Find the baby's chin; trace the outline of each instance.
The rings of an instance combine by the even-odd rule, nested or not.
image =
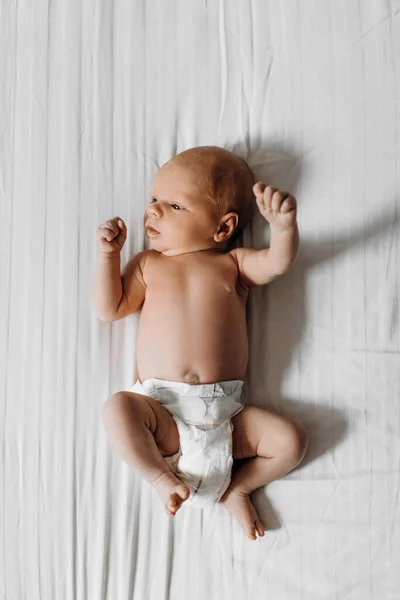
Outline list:
[[[176,247],[175,246],[171,247],[167,245],[161,240],[155,239],[159,237],[160,236],[156,236],[151,238],[150,239],[150,245],[151,249],[164,254],[167,255],[173,255],[180,254],[185,251]]]
[[[186,247],[181,246],[172,244],[172,246],[165,243],[165,240],[161,239],[162,234],[147,236],[149,238],[150,248],[158,252],[162,253],[167,256],[176,256],[182,254],[188,253],[192,253],[197,251],[208,250],[206,240],[204,247],[195,247],[189,245]]]
[[[190,247],[187,248],[177,247],[164,246],[163,244],[152,243],[151,245],[153,250],[162,253],[166,256],[177,256],[182,254],[195,252],[197,250]]]

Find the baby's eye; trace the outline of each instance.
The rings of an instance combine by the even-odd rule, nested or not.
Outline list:
[[[180,206],[176,204],[172,204],[171,206],[173,207],[177,207],[180,210],[181,207]],[[154,198],[150,200],[150,204],[154,203],[152,202],[154,201],[158,201],[156,200],[158,199]]]

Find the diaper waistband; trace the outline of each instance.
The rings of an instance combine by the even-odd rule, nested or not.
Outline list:
[[[146,394],[160,402],[173,416],[189,424],[206,427],[217,427],[232,417],[243,409],[244,405],[242,394],[242,389],[244,384],[243,380],[233,380],[204,384],[188,384],[184,382],[169,381],[156,378],[151,378],[135,384],[135,389],[140,385]]]

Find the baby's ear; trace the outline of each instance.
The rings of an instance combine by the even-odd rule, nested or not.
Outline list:
[[[223,231],[229,235],[229,236],[233,235],[233,234],[237,227],[239,222],[239,217],[237,213],[233,212],[227,214],[226,216],[225,214],[223,226]]]
[[[225,221],[222,223],[221,223],[217,233],[226,232],[230,231],[229,230],[229,226],[227,222]]]

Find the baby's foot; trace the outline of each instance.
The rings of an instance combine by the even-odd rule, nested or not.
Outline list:
[[[256,533],[260,536],[264,536],[265,529],[263,524],[259,518],[255,509],[250,500],[249,495],[236,489],[231,489],[226,492],[218,503],[221,506],[230,512],[237,520],[249,538],[253,540],[257,540]]]
[[[188,487],[180,482],[174,474],[170,471],[165,473],[164,473],[151,484],[156,490],[160,497],[162,502],[165,506],[165,511],[169,516],[174,516],[181,506],[184,501],[188,499],[190,495],[190,491]]]

